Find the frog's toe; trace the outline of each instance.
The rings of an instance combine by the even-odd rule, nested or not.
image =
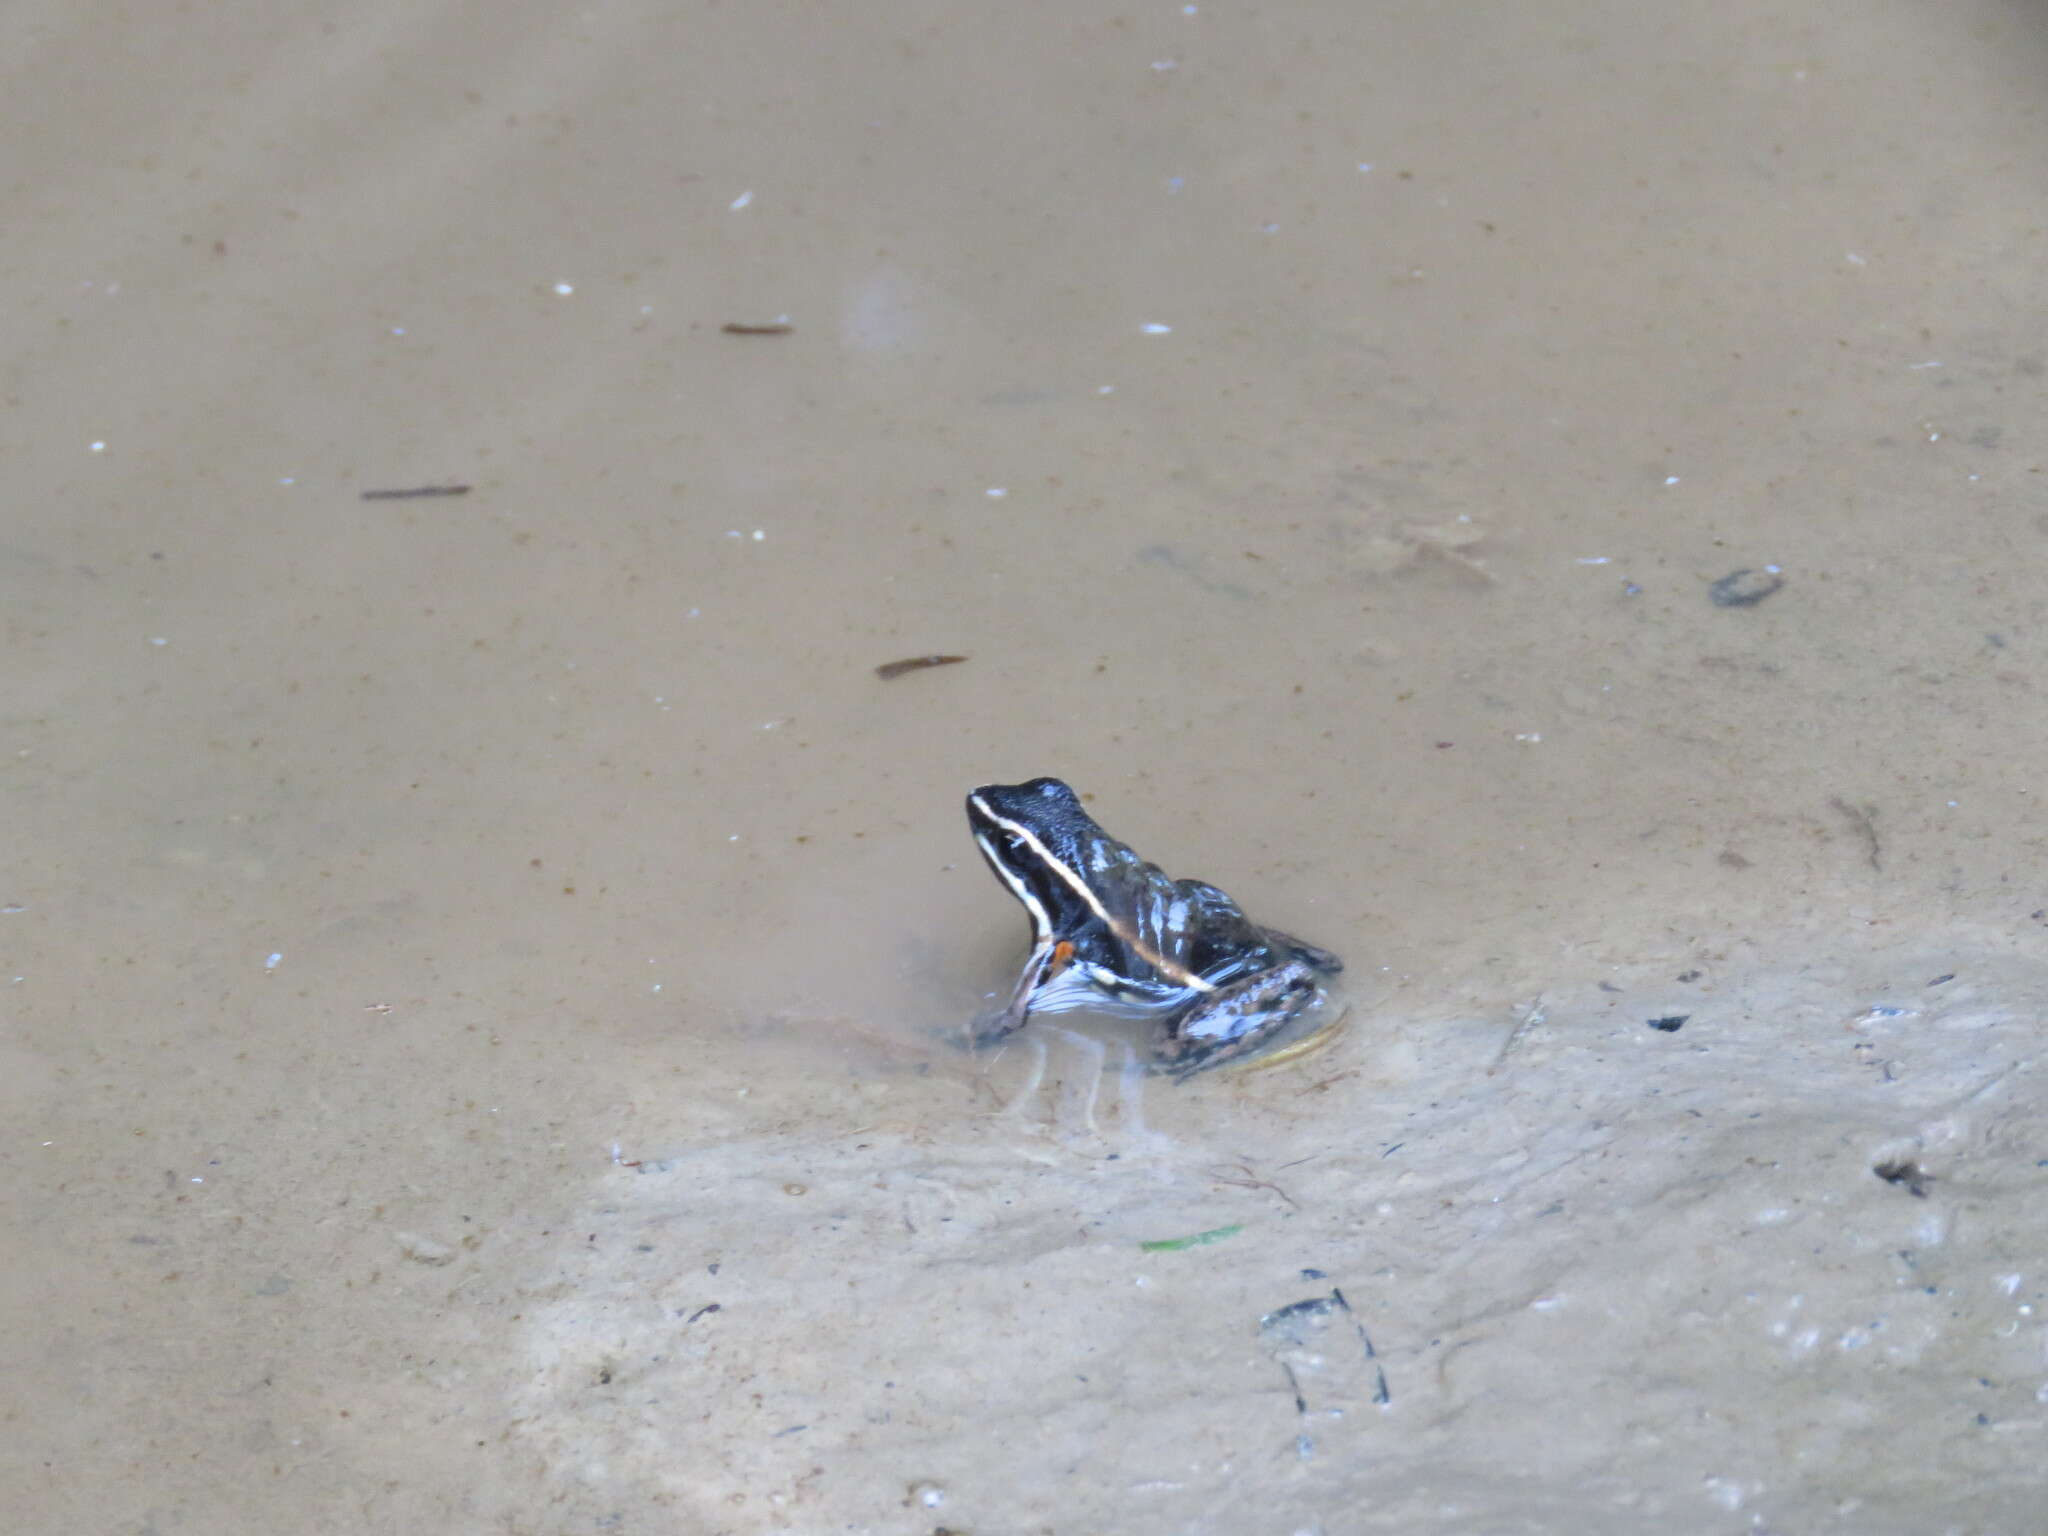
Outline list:
[[[958,1033],[964,1036],[964,1043],[968,1049],[980,1049],[1004,1039],[1022,1027],[1029,1015],[1011,1007],[1007,1008],[989,1008],[973,1017]]]

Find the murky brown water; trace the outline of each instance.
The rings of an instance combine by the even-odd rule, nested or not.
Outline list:
[[[2037,7],[1220,6],[428,6],[16,7],[7,86],[5,680],[8,1502],[32,1530],[1025,1533],[2031,1532],[2048,1414],[2042,1054],[2044,496],[2044,27]],[[968,842],[961,793],[1045,772],[1071,779],[1118,837],[1348,959],[1358,1008],[1343,1039],[1302,1063],[1172,1086],[1065,1020],[1034,1025],[988,1062],[936,1039],[1010,981],[1024,922]],[[936,650],[970,660],[882,683],[876,663]],[[363,491],[462,484],[467,495],[364,500]]]

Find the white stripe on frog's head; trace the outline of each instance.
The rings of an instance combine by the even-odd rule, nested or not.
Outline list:
[[[983,826],[977,827],[974,837],[997,876],[1029,911],[1038,937],[1043,938],[1052,931],[1052,917],[1021,871],[1026,863],[1049,872],[1129,950],[1178,985],[1199,992],[1214,992],[1214,985],[1141,941],[1128,924],[1111,914],[1086,877],[1054,852],[1037,830],[1024,821],[1000,812],[977,790],[968,800]],[[1107,870],[1115,861],[1114,846],[1105,840],[1096,845],[1089,860],[1097,873]],[[1012,846],[1002,847],[998,835]]]

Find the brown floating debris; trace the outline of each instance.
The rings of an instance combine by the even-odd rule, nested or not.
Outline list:
[[[968,658],[962,655],[935,654],[902,659],[879,665],[874,669],[877,677],[885,681],[891,680],[915,671],[965,662]]]
[[[788,322],[759,323],[727,322],[721,328],[723,333],[738,336],[773,336],[791,334],[795,328]]]
[[[466,484],[452,485],[435,485],[405,488],[368,490],[361,492],[361,499],[368,501],[410,499],[463,496],[469,493],[472,487]]]

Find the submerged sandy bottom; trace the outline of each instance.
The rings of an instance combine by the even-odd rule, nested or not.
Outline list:
[[[439,5],[213,7],[204,26],[94,4],[20,10],[8,100],[4,751],[5,1503],[20,1530],[1230,1535],[1368,1532],[2031,1536],[2048,1418],[2042,666],[2044,59],[2032,8],[1203,5],[1101,8]],[[1281,1067],[1166,1082],[1073,1020],[1042,1020],[987,1057],[958,1048],[959,1026],[1013,975],[1024,921],[968,840],[962,794],[1055,773],[1119,839],[1346,959],[1354,1012],[1326,1049]],[[935,652],[968,659],[884,681],[876,665]]]
[[[2024,1530],[2037,1494],[2027,1452],[2041,1425],[2038,1016],[2039,965],[1993,947],[1932,951],[1914,943],[1804,947],[1797,967],[1755,945],[1693,966],[1600,965],[1513,1020],[1397,1001],[1352,1046],[1300,1067],[1174,1089],[1102,1066],[1073,1035],[1055,1037],[1040,1091],[985,1110],[1002,1075],[910,1074],[851,1086],[841,1121],[638,1144],[546,1215],[557,1240],[510,1288],[473,1295],[473,1304],[523,1310],[514,1366],[492,1373],[516,1406],[513,1437],[564,1529],[631,1509],[668,1508],[688,1530],[922,1529],[921,1507],[950,1529],[1634,1531],[1649,1529]]]

